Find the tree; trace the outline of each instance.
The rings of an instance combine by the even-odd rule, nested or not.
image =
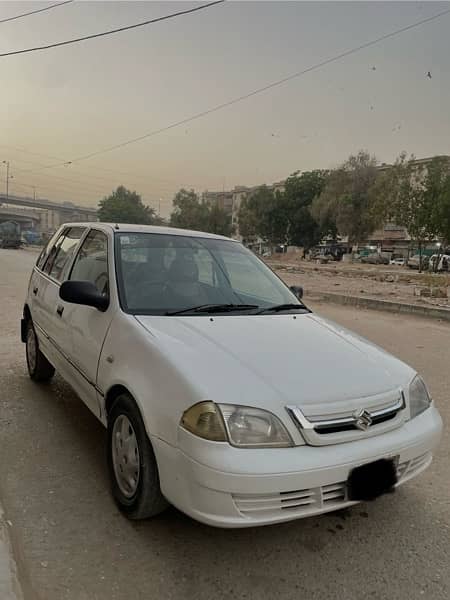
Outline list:
[[[442,184],[442,188],[434,214],[435,227],[441,240],[443,249],[450,247],[450,174],[447,175]]]
[[[221,208],[216,204],[212,204],[209,208],[207,227],[206,231],[212,233],[229,237],[234,233],[234,228],[231,221],[231,217],[226,211]]]
[[[289,244],[303,247],[305,252],[318,243],[325,233],[329,231],[324,231],[315,217],[312,211],[312,206],[314,199],[320,195],[326,183],[328,175],[327,171],[314,170],[316,171],[304,172],[299,175],[297,171],[286,180],[284,193],[282,195],[282,201],[287,227],[286,236]]]
[[[211,204],[201,201],[198,194],[193,190],[180,189],[175,196],[173,203],[174,209],[171,215],[170,222],[172,226],[180,228],[195,229],[227,236],[231,235],[233,231],[230,215],[216,204]]]
[[[170,224],[175,227],[189,229],[206,230],[207,227],[209,208],[207,204],[201,202],[197,193],[192,188],[191,190],[181,189],[175,196],[173,202],[174,209],[170,218]]]
[[[286,216],[283,208],[282,195],[280,192],[275,193],[265,185],[260,187],[248,196],[242,203],[239,212],[239,227],[242,237],[247,238],[257,236],[263,239],[272,247],[277,244],[286,242],[286,237],[287,225]]]
[[[450,241],[450,166],[448,162],[441,157],[435,157],[428,166],[426,176],[424,182],[424,194],[426,197],[426,204],[432,212],[431,217],[431,233],[435,235],[435,238],[441,240],[438,247],[437,258],[434,262],[433,267],[436,273],[439,264],[441,252],[445,252],[445,250]]]
[[[326,222],[335,223],[338,233],[348,236],[349,247],[365,239],[383,222],[383,216],[379,208],[376,183],[378,174],[376,158],[365,151],[361,151],[355,156],[350,156],[344,164],[329,175],[327,182],[313,211],[315,215],[321,217],[320,223],[323,227]]]
[[[239,209],[238,214],[239,232],[245,243],[257,237],[257,226],[258,216],[251,201],[251,198],[244,198],[241,203]]]
[[[422,269],[422,254],[424,246],[435,238],[437,233],[435,196],[436,180],[436,174],[435,165],[431,164],[428,168],[414,163],[414,157],[407,158],[406,153],[402,153],[398,158],[392,168],[386,173],[384,181],[386,213],[396,224],[404,226],[413,240],[417,243],[419,251],[419,273]]]
[[[141,224],[158,224],[162,221],[156,214],[153,208],[144,205],[140,196],[134,191],[127,190],[124,186],[119,186],[112,194],[99,202],[98,217],[100,221],[116,223]]]

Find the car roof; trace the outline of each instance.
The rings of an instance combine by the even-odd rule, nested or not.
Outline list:
[[[87,227],[99,229],[108,233],[116,232],[119,233],[147,233],[171,235],[205,238],[216,239],[238,242],[231,238],[215,234],[193,230],[181,229],[172,227],[151,225],[130,224],[114,223],[94,222],[89,222],[63,223],[60,228],[67,227]]]

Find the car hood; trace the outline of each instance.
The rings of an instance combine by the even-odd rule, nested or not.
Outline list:
[[[293,404],[303,407],[328,404],[335,405],[354,399],[377,395],[407,386],[415,373],[412,369],[380,348],[336,324],[312,314],[267,315],[187,316],[180,317],[141,316],[135,317],[150,335],[149,343],[155,344],[176,369],[198,392],[199,400],[209,399],[220,402],[257,406],[271,410]]]

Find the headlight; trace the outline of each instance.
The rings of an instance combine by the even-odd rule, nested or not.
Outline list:
[[[413,380],[410,385],[409,389],[410,409],[411,418],[413,418],[420,414],[424,411],[430,406],[431,400],[424,382],[421,377],[417,375]]]
[[[250,407],[224,404],[218,406],[222,414],[230,444],[239,447],[286,447],[293,446],[292,439],[282,423],[276,416],[269,412],[264,410]]]
[[[205,401],[194,405],[184,412],[181,421],[181,426],[192,433],[202,438],[213,441],[227,442],[227,437],[222,417],[217,407],[213,402]]]
[[[180,423],[183,428],[204,439],[223,442],[228,441],[231,445],[244,448],[257,447],[288,447],[294,445],[289,434],[279,419],[271,413],[265,410],[242,406],[225,404],[217,405],[209,400],[194,405],[184,412]]]

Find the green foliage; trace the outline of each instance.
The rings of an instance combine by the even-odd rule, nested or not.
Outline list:
[[[105,198],[99,202],[98,217],[100,221],[116,223],[141,224],[159,224],[161,221],[154,211],[154,209],[144,205],[141,198],[136,192],[128,190],[123,186],[119,186],[110,196]]]
[[[214,204],[209,207],[208,222],[206,231],[212,233],[229,237],[233,234],[234,229],[231,223],[231,217],[222,209],[216,204]]]
[[[355,156],[351,155],[342,166],[331,172],[319,198],[315,203],[312,213],[318,220],[322,230],[331,229],[334,225],[340,234],[348,236],[350,245],[366,239],[383,221],[383,215],[379,208],[380,204],[377,184],[377,176],[376,159],[365,151],[361,151]]]
[[[434,232],[436,237],[440,239],[444,248],[450,244],[450,173],[449,164],[440,157],[436,157],[430,164],[427,171],[427,176],[425,180],[425,194],[427,197],[427,205],[431,207],[432,213],[431,219],[432,223],[431,228]]]
[[[435,204],[435,167],[431,165],[426,169],[414,165],[412,156],[409,160],[404,152],[399,157],[387,177],[390,190],[388,197],[389,202],[388,211],[389,216],[398,224],[406,227],[410,235],[421,247],[423,243],[434,239],[436,235]]]
[[[279,192],[275,194],[271,189],[264,185],[249,195],[249,197],[242,202],[239,212],[239,229],[242,236],[247,241],[253,237],[260,237],[272,245],[286,242],[287,223],[283,205],[282,196]]]
[[[170,218],[170,224],[175,227],[179,228],[190,229],[205,231],[207,227],[209,210],[207,205],[201,202],[196,192],[193,190],[180,189],[175,196],[173,202],[174,208]]]
[[[321,227],[312,210],[313,200],[319,196],[323,190],[329,175],[327,171],[315,170],[316,171],[305,172],[301,174],[295,173],[286,180],[285,186],[285,190],[282,196],[282,203],[287,225],[286,237],[290,245],[302,246],[306,250],[317,244],[323,236],[329,233],[330,226]]]
[[[239,228],[239,232],[245,243],[257,237],[258,223],[258,216],[251,198],[244,198],[241,203],[238,213]]]
[[[239,212],[239,230],[245,241],[255,237],[261,237],[271,245],[288,243],[287,244],[302,246],[307,250],[321,239],[323,232],[311,211],[313,200],[322,191],[328,176],[328,172],[317,170],[300,174],[297,172],[293,174],[286,180],[284,192],[274,192],[266,186],[261,186],[242,202]]]
[[[231,217],[225,211],[215,204],[209,204],[201,201],[197,193],[193,190],[189,190],[181,189],[175,196],[173,203],[174,209],[171,215],[170,223],[173,227],[197,230],[228,236],[231,236],[233,230],[231,222]]]

